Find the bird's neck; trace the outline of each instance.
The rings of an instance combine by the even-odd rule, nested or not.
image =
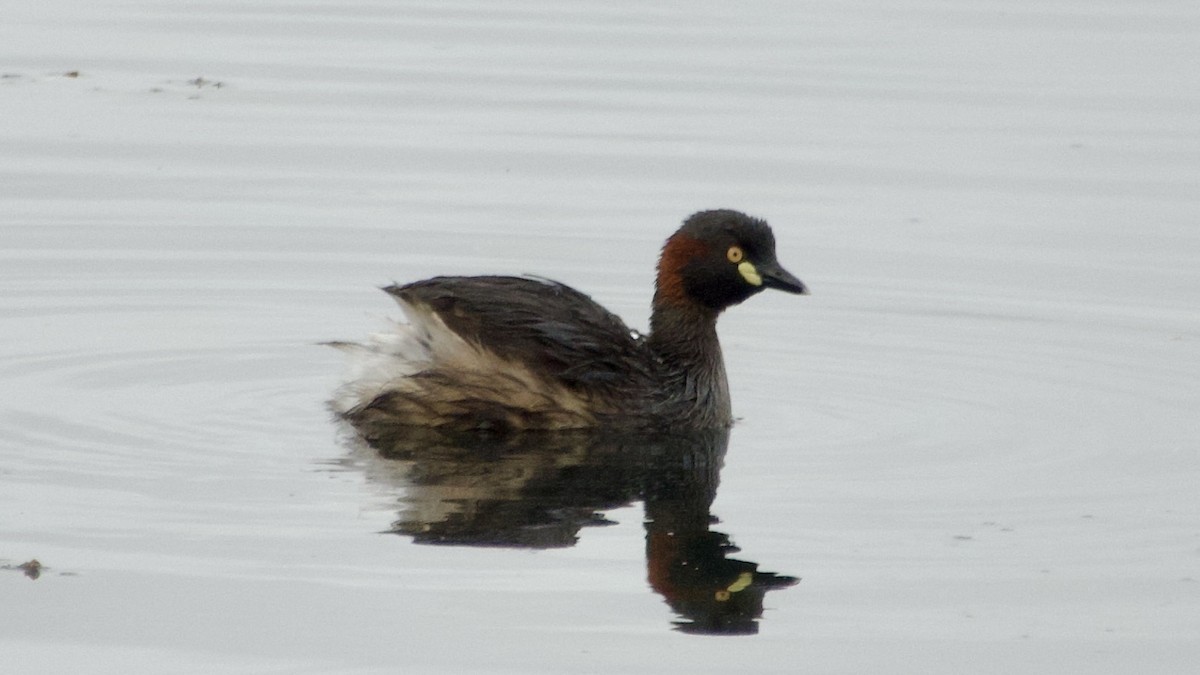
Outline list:
[[[695,303],[678,303],[667,300],[656,294],[650,325],[649,346],[664,366],[673,390],[669,392],[672,405],[680,407],[682,414],[706,427],[723,427],[733,423],[727,378],[716,328],[718,312]]]

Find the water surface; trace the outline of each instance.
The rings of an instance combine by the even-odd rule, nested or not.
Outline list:
[[[1001,2],[677,3],[402,2],[100,3],[54,0],[6,10],[0,37],[0,372],[6,388],[0,409],[0,637],[7,672],[796,672],[1189,672],[1200,657],[1200,455],[1200,229],[1200,41],[1200,13],[1191,2]],[[537,273],[578,286],[640,328],[645,326],[657,247],[690,211],[714,207],[744,208],[774,224],[781,261],[814,289],[810,298],[766,294],[728,312],[721,325],[738,423],[721,453],[704,450],[695,464],[646,465],[627,444],[516,451],[492,468],[462,457],[390,458],[347,437],[323,407],[341,372],[338,354],[315,343],[361,336],[394,311],[377,286],[442,273]],[[672,521],[716,561],[743,562],[780,583],[742,586],[742,566],[700,595],[767,588],[730,638],[687,629],[699,615],[661,574],[683,558],[656,535]],[[35,581],[16,567],[34,558],[45,566]],[[524,500],[530,484],[559,502]]]

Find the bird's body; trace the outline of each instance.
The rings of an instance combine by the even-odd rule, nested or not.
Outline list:
[[[769,286],[801,294],[806,287],[775,262],[773,234],[764,222],[734,211],[708,211],[695,214],[666,243],[660,261],[649,336],[640,336],[586,295],[557,282],[527,276],[439,277],[384,289],[399,303],[408,320],[388,333],[375,335],[365,344],[335,343],[351,354],[356,372],[334,397],[333,409],[355,424],[424,426],[455,430],[519,431],[600,428],[649,430],[728,427],[732,422],[728,385],[715,326],[718,313]]]

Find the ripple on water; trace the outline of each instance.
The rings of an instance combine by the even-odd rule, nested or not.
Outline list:
[[[12,394],[0,412],[0,441],[10,508],[21,515],[10,527],[18,541],[25,536],[65,558],[124,569],[210,569],[213,557],[233,562],[264,546],[286,547],[295,530],[296,514],[320,512],[320,506],[297,506],[293,493],[307,488],[305,458],[330,450],[328,415],[322,404],[338,359],[302,337],[309,331],[300,309],[325,301],[288,277],[277,278],[275,288],[261,290],[247,277],[188,281],[130,267],[127,278],[78,282],[79,293],[64,292],[73,262],[43,260],[48,292],[0,296],[0,307],[12,332],[0,338],[13,345],[0,355],[0,376]],[[43,497],[50,485],[54,499]],[[88,258],[81,250],[72,259]]]
[[[309,376],[296,373],[297,360],[316,351],[316,347],[277,345],[226,348],[42,353],[11,356],[0,362],[0,373],[15,391],[26,393],[4,411],[5,423],[0,439],[26,447],[39,463],[80,460],[72,454],[86,454],[94,462],[105,456],[184,459],[189,456],[198,462],[216,452],[222,454],[254,451],[242,442],[248,433],[279,433],[281,419],[294,419],[309,403],[297,394],[305,389],[299,382]]]
[[[112,228],[113,242],[97,226],[56,253],[45,247],[47,232],[14,230],[14,256],[24,268],[38,270],[5,284],[0,303],[7,331],[0,338],[0,374],[12,394],[1,414],[0,444],[9,445],[11,463],[25,478],[59,471],[65,479],[82,474],[143,478],[213,462],[213,458],[250,457],[283,444],[294,427],[324,424],[320,378],[336,358],[323,359],[315,341],[323,336],[306,325],[300,307],[328,301],[322,294],[313,294],[294,262],[288,273],[273,274],[265,288],[249,274],[220,275],[219,250],[169,264],[174,248],[193,236],[164,227],[139,241],[144,250],[136,252],[148,260],[162,254],[152,265],[108,255],[129,233],[126,228]],[[263,243],[260,232],[246,234],[250,249]],[[307,332],[315,333],[310,344],[302,341]]]

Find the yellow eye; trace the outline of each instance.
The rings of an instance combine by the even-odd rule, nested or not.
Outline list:
[[[740,263],[744,258],[744,251],[740,246],[734,245],[727,250],[727,259],[733,263]]]

